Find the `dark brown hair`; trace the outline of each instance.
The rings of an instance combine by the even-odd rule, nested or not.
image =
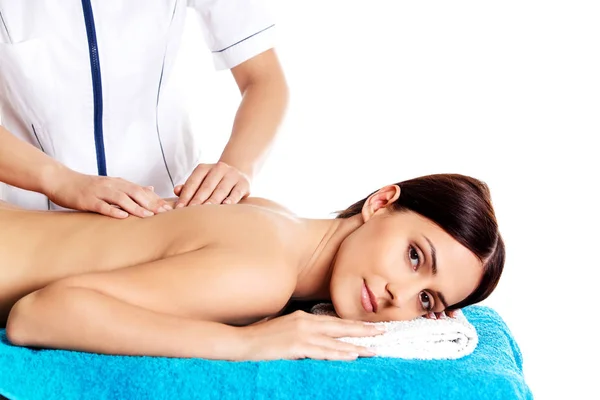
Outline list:
[[[413,211],[432,221],[472,252],[482,261],[484,270],[482,279],[476,289],[464,300],[448,307],[448,310],[462,308],[482,301],[490,295],[497,285],[503,270],[505,259],[505,246],[499,231],[491,200],[489,188],[486,184],[474,178],[458,174],[434,174],[396,183],[401,189],[400,197],[390,207],[395,211]],[[338,214],[336,218],[349,218],[361,212],[368,196]]]

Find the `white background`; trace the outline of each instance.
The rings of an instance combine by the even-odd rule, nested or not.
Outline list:
[[[468,174],[488,182],[507,249],[505,272],[496,292],[484,304],[495,308],[508,323],[523,352],[525,377],[537,399],[600,398],[594,371],[598,371],[598,333],[590,328],[598,316],[595,291],[598,266],[598,145],[593,145],[600,133],[600,12],[597,3],[580,1],[424,1],[418,2],[378,1],[288,0],[273,3],[278,25],[278,50],[291,90],[291,103],[277,142],[253,189],[253,195],[273,198],[305,217],[328,217],[382,185],[431,173],[452,172]],[[228,137],[239,94],[229,72],[214,72],[210,55],[203,44],[194,14],[190,11],[174,78],[181,82],[193,122],[203,144],[203,162],[215,162]]]

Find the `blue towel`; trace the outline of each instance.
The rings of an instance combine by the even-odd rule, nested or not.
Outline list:
[[[170,359],[166,358],[110,356],[53,350],[34,350],[12,346],[7,342],[5,332],[0,329],[0,393],[11,400],[58,399],[267,399],[429,399],[503,399],[534,399],[522,373],[522,357],[518,346],[505,323],[493,309],[482,306],[471,306],[464,309],[464,315],[478,329],[479,345],[471,355],[455,360],[412,360],[381,358],[360,359],[352,362],[338,362],[310,360],[290,361],[244,362],[211,361],[200,359]]]

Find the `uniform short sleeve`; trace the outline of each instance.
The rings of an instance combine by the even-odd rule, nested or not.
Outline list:
[[[229,69],[273,47],[275,43],[275,22],[264,0],[188,0],[188,6],[193,8],[197,11],[207,44],[212,53],[215,66],[217,70]]]

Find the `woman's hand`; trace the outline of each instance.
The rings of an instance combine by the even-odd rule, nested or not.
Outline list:
[[[172,209],[167,203],[155,193],[151,187],[143,187],[120,178],[86,175],[70,170],[64,170],[52,180],[51,185],[44,193],[51,201],[60,206],[76,210],[89,211],[117,218],[127,218],[130,214],[139,217],[146,217]]]
[[[297,311],[291,314],[264,321],[241,328],[244,336],[247,352],[240,358],[246,360],[300,359],[307,358],[326,360],[353,360],[359,357],[368,357],[376,355],[366,348],[343,342],[335,339],[341,337],[355,337],[374,336],[384,333],[375,326],[359,321],[344,320],[336,317],[310,314],[302,311]]]
[[[452,318],[456,315],[454,310],[450,310],[448,311],[436,312],[432,312],[425,315],[425,318],[432,319],[439,319]]]

